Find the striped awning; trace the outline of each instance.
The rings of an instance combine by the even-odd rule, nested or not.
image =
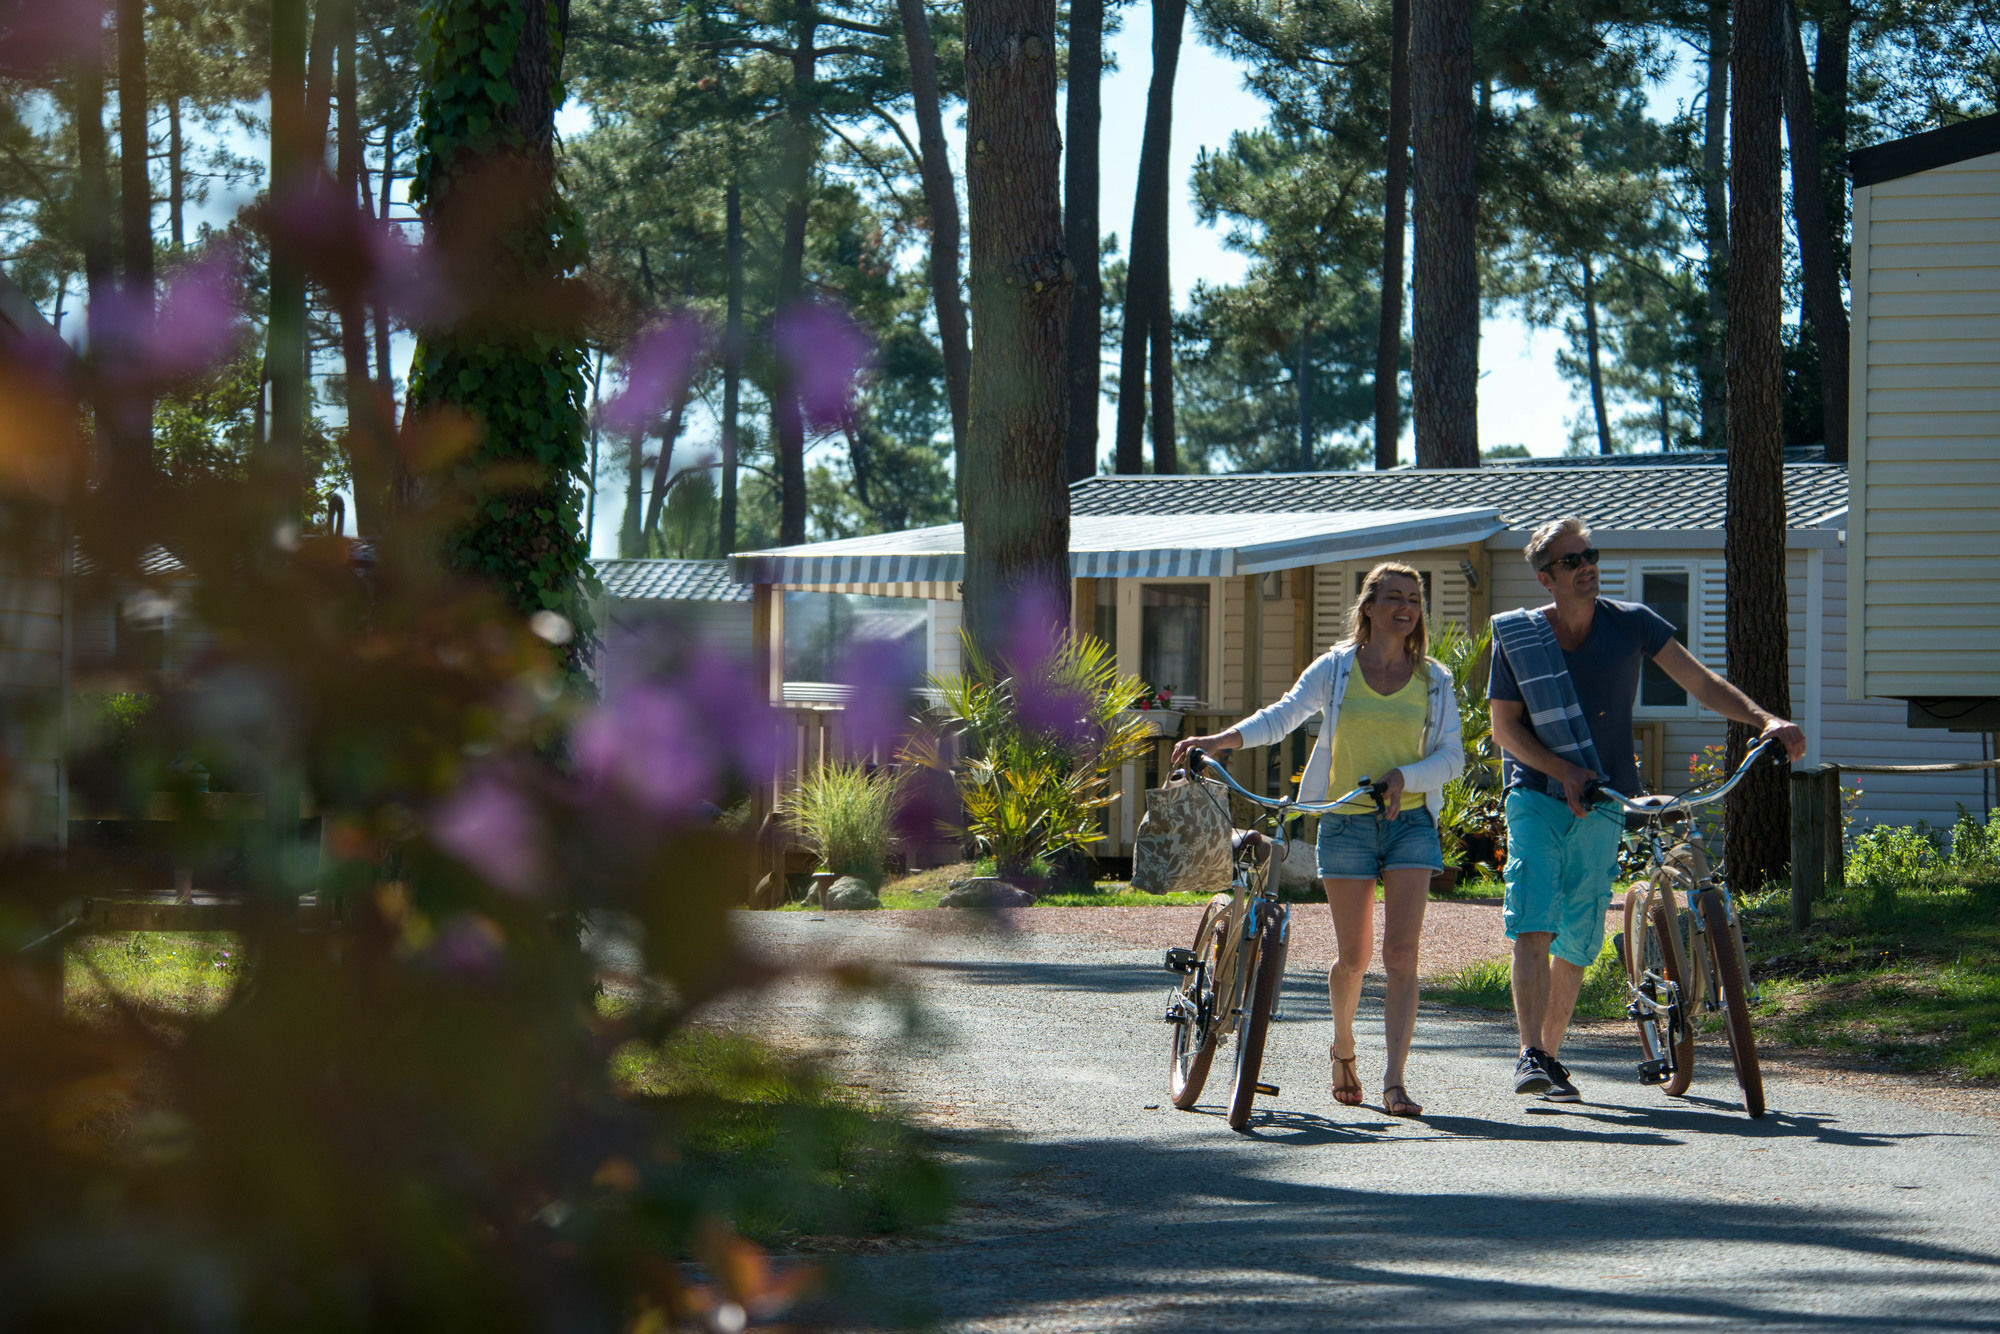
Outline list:
[[[1071,519],[1070,572],[1076,578],[1228,577],[1482,541],[1505,528],[1495,507],[1453,509],[1200,515],[1081,515]],[[956,583],[964,578],[963,527],[955,524],[739,554],[731,558],[731,572],[739,582],[823,586],[930,581]]]

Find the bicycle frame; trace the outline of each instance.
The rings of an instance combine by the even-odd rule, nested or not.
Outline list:
[[[1639,1027],[1642,1051],[1640,1082],[1666,1085],[1671,1096],[1685,1091],[1692,1073],[1692,1014],[1698,1006],[1711,1012],[1728,1004],[1732,1053],[1752,1116],[1762,1113],[1761,1079],[1748,1029],[1748,1004],[1755,999],[1744,975],[1740,925],[1732,892],[1713,877],[1706,853],[1690,838],[1665,846],[1662,833],[1668,819],[1689,816],[1695,808],[1724,799],[1775,742],[1764,741],[1750,751],[1729,779],[1709,789],[1675,796],[1634,799],[1607,787],[1591,785],[1585,799],[1613,802],[1625,815],[1642,821],[1635,831],[1648,858],[1644,873],[1626,898],[1626,928],[1619,941],[1628,987],[1627,1014]],[[1731,1003],[1717,961],[1718,953],[1730,960],[1728,989],[1744,993]],[[1650,965],[1648,943],[1657,937],[1665,948],[1659,971]],[[1712,929],[1726,930],[1729,941],[1711,942]],[[1686,912],[1675,902],[1676,883],[1686,900]],[[1719,919],[1709,920],[1718,904]]]

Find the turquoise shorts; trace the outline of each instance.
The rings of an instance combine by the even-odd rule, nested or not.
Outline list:
[[[1624,823],[1618,808],[1607,803],[1596,807],[1583,817],[1575,817],[1562,799],[1516,787],[1505,798],[1508,853],[1503,921],[1509,940],[1525,933],[1553,933],[1551,954],[1584,968],[1594,962],[1601,948],[1617,869],[1618,846]]]

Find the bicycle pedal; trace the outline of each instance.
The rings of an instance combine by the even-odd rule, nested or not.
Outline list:
[[[1657,1085],[1669,1082],[1672,1074],[1672,1068],[1669,1062],[1662,1060],[1640,1063],[1638,1067],[1638,1081],[1643,1085]]]
[[[1184,974],[1193,972],[1197,963],[1197,955],[1191,949],[1175,947],[1166,950],[1164,966],[1166,971]]]
[[[1279,1096],[1280,1088],[1276,1085],[1261,1083],[1254,1084],[1254,1089],[1257,1094],[1265,1096]]]

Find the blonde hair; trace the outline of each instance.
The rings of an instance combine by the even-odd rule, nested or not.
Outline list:
[[[1591,536],[1591,529],[1583,519],[1572,515],[1548,522],[1535,529],[1524,549],[1524,558],[1531,568],[1540,574],[1546,550],[1563,535],[1576,535],[1588,542]]]
[[[1412,658],[1421,662],[1428,654],[1427,609],[1423,606],[1424,586],[1420,573],[1411,566],[1398,562],[1382,562],[1371,569],[1363,580],[1360,592],[1350,610],[1348,620],[1348,640],[1358,646],[1368,644],[1372,634],[1372,626],[1366,615],[1366,608],[1376,600],[1382,582],[1386,577],[1399,576],[1412,580],[1417,586],[1420,604],[1417,624],[1407,637],[1407,648]]]

